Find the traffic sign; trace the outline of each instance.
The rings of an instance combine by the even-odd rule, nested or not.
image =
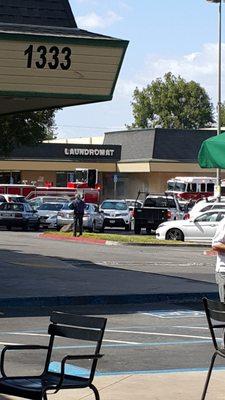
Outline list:
[[[113,179],[115,184],[116,183],[118,182],[118,175],[116,174],[115,173]]]

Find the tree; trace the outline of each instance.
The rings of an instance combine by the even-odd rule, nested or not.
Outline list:
[[[142,90],[135,88],[133,95],[133,102],[131,103],[133,110],[134,122],[131,127],[145,128],[150,127],[172,128],[179,129],[197,129],[201,127],[208,126],[214,122],[213,113],[213,106],[206,91],[197,83],[193,81],[187,82],[180,76],[176,77],[170,72],[164,75],[164,79],[158,78]]]
[[[55,121],[55,114],[57,110],[43,110],[41,111],[36,111],[20,113],[13,114],[5,116],[0,116],[0,154],[4,156],[8,156],[16,146],[17,147],[23,145],[34,146],[44,141],[42,140],[52,139],[56,136],[54,135]]]

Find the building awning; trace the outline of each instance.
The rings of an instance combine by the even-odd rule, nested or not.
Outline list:
[[[128,43],[127,41],[86,31],[78,28],[67,0],[37,0],[29,2],[22,0],[5,5],[5,0],[0,0],[1,11],[0,20],[0,52],[1,56],[0,63],[0,115],[17,112],[42,109],[62,107],[111,100]]]

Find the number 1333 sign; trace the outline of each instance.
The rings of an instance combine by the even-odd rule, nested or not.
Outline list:
[[[50,47],[44,46],[46,45],[41,45],[36,47],[33,45],[29,45],[24,52],[24,54],[27,58],[26,68],[33,68],[42,69],[47,67],[51,70],[61,69],[64,70],[69,70],[71,66],[71,55],[72,53],[71,48],[66,46],[61,48],[55,45]],[[34,57],[36,60],[35,62]]]

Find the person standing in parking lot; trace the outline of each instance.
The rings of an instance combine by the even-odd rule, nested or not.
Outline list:
[[[73,232],[73,236],[77,236],[77,226],[79,223],[79,236],[81,236],[83,232],[83,219],[85,207],[85,203],[82,199],[80,195],[81,194],[76,194],[75,199],[72,203],[72,205],[74,212],[74,217]]]
[[[225,303],[225,218],[223,218],[219,224],[215,234],[212,240],[212,250],[214,251],[209,254],[213,254],[213,253],[217,255],[216,264],[216,269],[215,274],[216,282],[218,286],[220,301],[224,303]]]

